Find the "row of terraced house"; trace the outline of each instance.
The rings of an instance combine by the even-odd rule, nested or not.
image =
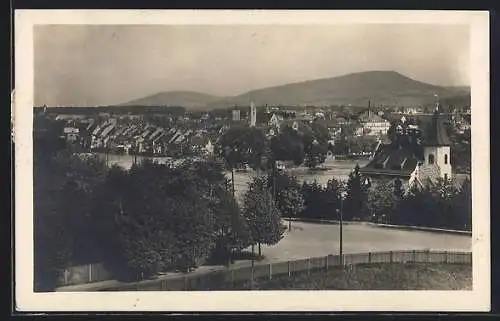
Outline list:
[[[86,136],[82,137],[83,143],[91,152],[104,152],[130,154],[141,154],[159,156],[168,155],[170,151],[177,150],[188,149],[197,154],[212,154],[214,150],[213,144],[216,139],[217,133],[204,129],[196,129],[180,128],[176,126],[169,128],[164,128],[145,123],[132,123],[122,124],[118,123],[116,119],[110,118],[105,121],[100,123],[96,122],[90,123],[86,128]]]

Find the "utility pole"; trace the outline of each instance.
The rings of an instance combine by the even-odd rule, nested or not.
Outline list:
[[[232,165],[231,168],[231,175],[232,189],[232,193],[234,199],[235,196],[235,184],[234,169]]]
[[[341,194],[340,203],[340,215],[339,234],[339,249],[340,261],[340,265],[343,266],[343,198]]]

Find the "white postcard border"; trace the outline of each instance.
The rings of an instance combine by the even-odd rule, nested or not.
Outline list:
[[[16,53],[15,78],[15,101],[13,111],[16,179],[15,186],[15,252],[16,256],[15,273],[16,308],[21,311],[490,311],[490,238],[489,108],[489,12],[447,11],[279,11],[183,10],[179,11],[167,10],[15,10],[15,49]],[[472,132],[473,245],[473,291],[252,291],[230,292],[153,292],[33,293],[33,192],[32,162],[33,82],[33,26],[38,24],[254,24],[327,24],[354,24],[379,23],[468,24],[470,28],[470,41]]]

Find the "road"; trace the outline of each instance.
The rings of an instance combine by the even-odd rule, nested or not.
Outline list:
[[[355,253],[361,253],[381,251],[422,250],[426,249],[440,251],[472,251],[472,238],[466,235],[421,231],[402,230],[359,224],[343,224],[343,248],[344,254]],[[338,254],[339,248],[339,225],[293,222],[292,228],[279,243],[273,246],[263,246],[263,252],[268,262],[284,261],[312,257],[318,257],[333,254]]]
[[[427,249],[437,251],[472,251],[472,240],[471,236],[438,232],[402,230],[360,224],[344,224],[343,229],[343,250],[344,254],[364,253],[371,252],[411,250],[423,250]],[[262,254],[266,257],[256,264],[265,264],[271,262],[279,262],[324,256],[332,254],[336,256],[339,252],[339,225],[298,222],[292,222],[292,231],[286,233],[284,237],[278,244],[271,246],[262,245]],[[86,284],[61,287],[57,291],[92,291],[101,288],[118,286],[121,282],[112,280],[90,284]],[[226,268],[222,266],[202,266],[187,275],[199,275]],[[231,268],[238,268],[251,265],[250,260],[235,261]],[[186,275],[182,273],[169,273],[161,278],[175,279]]]

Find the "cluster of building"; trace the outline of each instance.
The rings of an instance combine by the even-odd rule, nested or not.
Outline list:
[[[372,160],[364,167],[360,171],[369,184],[376,184],[381,181],[392,181],[401,183],[403,187],[407,189],[412,186],[416,185],[421,187],[426,185],[429,181],[434,181],[439,178],[446,180],[452,179],[452,169],[450,152],[451,142],[442,116],[439,111],[439,106],[437,106],[432,118],[430,126],[424,131],[414,125],[409,125],[405,123],[405,117],[403,117],[396,127],[396,139],[391,143],[379,145]]]
[[[235,108],[227,113],[226,118],[215,118],[205,114],[196,119],[190,119],[187,114],[174,121],[171,116],[166,123],[170,125],[158,126],[147,122],[140,116],[129,117],[125,116],[101,115],[95,118],[78,115],[58,115],[67,122],[64,132],[66,139],[71,142],[76,142],[88,151],[103,151],[112,153],[141,154],[156,156],[171,156],[176,153],[184,154],[188,151],[201,155],[214,153],[214,146],[224,131],[235,125],[243,125],[262,128],[269,138],[276,135],[286,126],[298,131],[316,122],[326,128],[330,134],[330,144],[335,145],[344,129],[349,126],[351,135],[359,137],[369,137],[378,142],[374,147],[378,153],[365,171],[368,176],[378,175],[383,172],[394,173],[395,167],[410,172],[402,175],[412,182],[420,175],[414,174],[417,167],[413,167],[426,155],[423,151],[418,157],[404,146],[399,146],[396,151],[389,153],[388,149],[395,147],[390,144],[385,144],[391,123],[382,111],[373,111],[369,101],[367,110],[354,114],[340,113],[315,108],[291,109],[267,106],[258,109],[252,101],[243,118],[241,109]],[[470,128],[470,114],[456,113],[450,118],[459,133]],[[418,125],[406,122],[405,116],[397,116],[403,133],[419,131]],[[442,148],[432,153],[433,157],[443,161],[443,165],[449,161],[449,153],[444,153]],[[420,173],[428,173],[427,166],[419,166]],[[409,115],[420,111],[409,110]],[[433,140],[426,138],[426,144]],[[442,145],[444,136],[440,136]],[[386,155],[383,161],[379,159]],[[395,162],[400,165],[390,165]]]
[[[164,128],[140,121],[123,123],[114,118],[110,117],[102,121],[91,121],[83,127],[82,122],[74,121],[70,121],[64,129],[67,141],[76,142],[85,149],[91,152],[105,152],[123,154],[142,154],[154,156],[164,156],[175,151],[182,153],[183,149],[188,149],[192,152],[198,154],[211,154],[214,150],[213,142],[216,138],[216,134],[205,129],[192,129],[175,126],[168,128]]]
[[[250,126],[258,126],[265,129],[269,135],[273,135],[277,133],[284,127],[288,126],[297,129],[301,126],[315,122],[320,124],[329,130],[332,140],[335,140],[340,134],[343,127],[348,126],[352,127],[354,136],[369,136],[382,137],[386,135],[391,125],[390,122],[371,110],[370,102],[368,105],[368,109],[359,114],[355,115],[355,120],[348,116],[320,110],[316,110],[310,113],[305,107],[303,111],[285,110],[280,110],[277,108],[266,107],[264,112],[258,113],[254,104],[250,103],[250,117],[246,120]],[[235,108],[232,112],[232,122],[241,122],[245,121],[240,118],[240,110]]]

